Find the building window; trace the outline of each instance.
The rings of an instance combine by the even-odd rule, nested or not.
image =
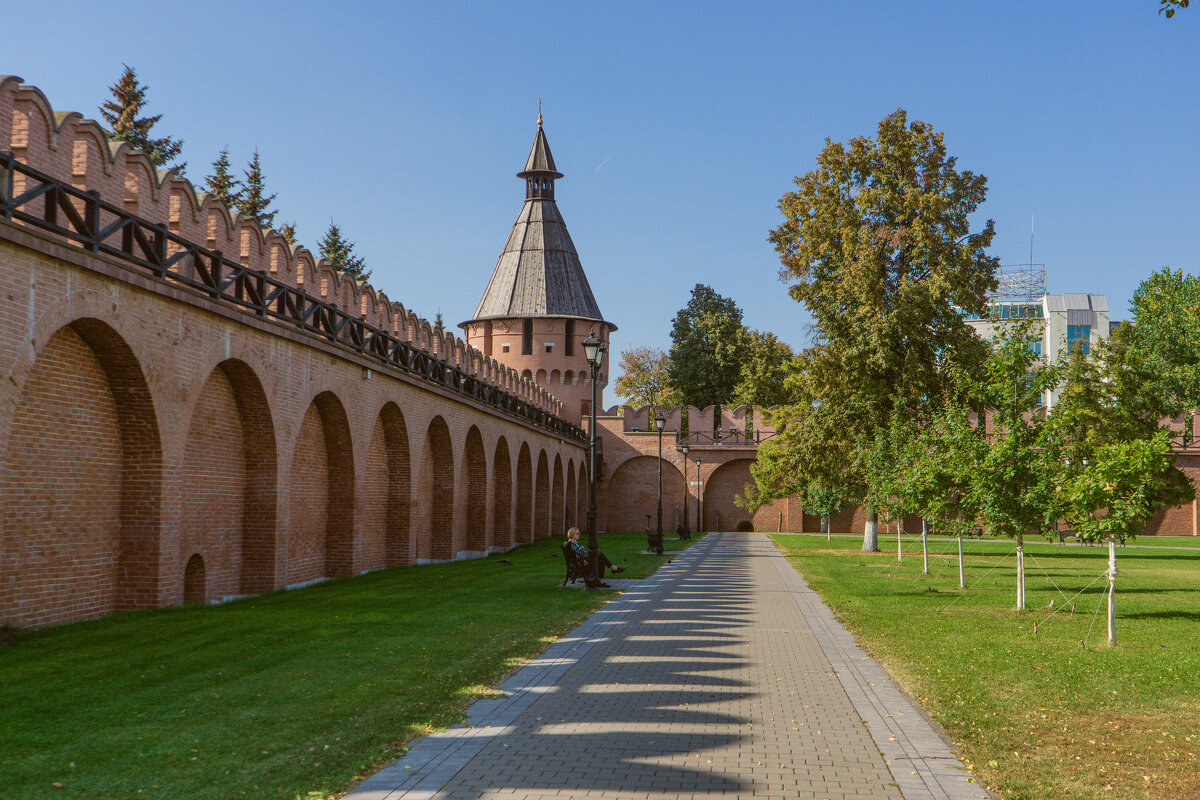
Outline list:
[[[1068,350],[1073,349],[1077,343],[1081,352],[1086,355],[1090,352],[1090,325],[1067,325],[1067,346]]]
[[[546,354],[547,353],[552,353],[554,344],[549,342],[544,344]]]
[[[508,343],[502,343],[501,348],[503,353],[508,353],[510,350],[510,344]]]
[[[1028,345],[1030,352],[1039,358],[1042,356],[1043,352],[1042,340],[1039,338],[1030,338],[1028,341]]]
[[[533,337],[533,319],[523,319],[522,350],[522,355],[532,355]]]
[[[574,356],[575,319],[567,319],[565,329],[565,354],[568,358]]]

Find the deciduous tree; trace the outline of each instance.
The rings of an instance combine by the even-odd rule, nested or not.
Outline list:
[[[678,393],[673,389],[668,378],[669,366],[669,357],[662,349],[642,346],[623,351],[620,357],[620,374],[615,383],[615,390],[625,403],[637,407],[650,405],[671,407],[679,403]]]
[[[162,115],[139,117],[145,103],[149,86],[140,84],[135,69],[123,64],[124,71],[119,81],[110,87],[113,99],[106,102],[98,109],[108,126],[106,134],[110,140],[127,142],[130,146],[145,153],[153,164],[160,167],[177,158],[181,153],[183,141],[167,137],[154,138],[150,131],[160,120]],[[169,166],[181,175],[185,173],[186,166],[186,162]]]
[[[972,475],[967,490],[971,505],[978,510],[979,519],[990,533],[1007,536],[1017,541],[1017,608],[1025,609],[1024,535],[1045,523],[1053,502],[1054,476],[1058,467],[1046,446],[1044,396],[1059,383],[1059,365],[1045,365],[1029,344],[1035,333],[1029,322],[1013,322],[1001,327],[994,348],[977,375],[961,378],[978,418],[979,434],[975,439],[964,437],[955,451],[960,460],[959,471]]]
[[[960,169],[947,151],[941,133],[925,122],[910,122],[900,109],[880,122],[876,138],[858,137],[846,145],[829,141],[818,156],[816,168],[795,181],[797,189],[782,196],[779,206],[785,221],[769,235],[782,259],[781,278],[790,283],[789,294],[807,307],[812,317],[814,345],[801,354],[792,384],[803,401],[776,414],[776,421],[792,419],[786,435],[776,437],[785,448],[830,437],[838,442],[831,450],[846,454],[845,484],[857,502],[866,500],[865,450],[895,409],[915,418],[929,415],[953,388],[948,365],[971,368],[983,359],[987,349],[962,319],[959,310],[982,314],[999,263],[985,252],[995,233],[991,221],[972,234],[969,220],[986,196],[986,178]],[[877,550],[876,515],[868,510],[863,550]],[[805,430],[820,419],[819,432]],[[808,469],[811,462],[799,458],[800,469]]]
[[[1143,281],[1134,292],[1131,304],[1134,345],[1145,354],[1151,383],[1162,395],[1167,404],[1165,412],[1172,414],[1200,409],[1200,275],[1185,275],[1182,271],[1162,268]]]
[[[795,357],[792,349],[770,332],[750,331],[747,352],[740,369],[740,376],[733,398],[734,404],[768,408],[785,404],[790,399],[786,383],[789,362]]]
[[[749,347],[749,338],[742,321],[742,312],[733,299],[720,295],[709,286],[696,284],[687,305],[676,314],[671,335],[672,341],[668,370],[668,383],[678,391],[681,402],[701,408],[728,403],[733,397]]]

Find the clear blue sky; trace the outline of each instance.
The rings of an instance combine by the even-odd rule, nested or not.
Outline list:
[[[990,195],[980,215],[996,220],[995,254],[1008,264],[1029,261],[1031,217],[1037,218],[1033,260],[1047,264],[1050,290],[1106,293],[1115,319],[1126,317],[1128,299],[1140,280],[1162,264],[1200,272],[1200,101],[1200,7],[1161,18],[1155,0],[1056,2],[520,3],[65,3],[45,0],[6,5],[0,70],[39,86],[58,110],[94,111],[127,62],[150,87],[148,112],[164,114],[156,133],[182,137],[192,180],[202,180],[218,150],[227,145],[240,166],[257,146],[282,220],[293,220],[310,249],[334,218],[374,269],[374,284],[430,319],[440,309],[449,324],[470,318],[524,198],[519,172],[534,136],[539,97],[559,170],[558,200],[602,310],[618,326],[614,351],[636,345],[668,346],[671,319],[698,281],[738,300],[751,327],[773,330],[795,347],[805,344],[808,319],[777,279],[778,261],[765,236],[780,221],[776,203],[795,175],[808,171],[824,141],[874,133],[877,121],[898,107],[942,130],[961,167],[987,175]]]

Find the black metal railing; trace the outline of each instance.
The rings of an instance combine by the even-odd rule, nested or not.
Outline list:
[[[677,435],[677,447],[686,443],[690,446],[754,446],[776,435],[776,431],[768,430],[749,430],[734,428],[714,431],[702,431],[690,432],[685,436]]]
[[[166,283],[181,285],[262,318],[276,320],[371,359],[388,368],[420,378],[473,399],[495,409],[547,429],[564,438],[587,441],[582,429],[401,339],[390,332],[367,324],[363,319],[266,274],[226,258],[219,250],[211,250],[172,233],[164,224],[151,222],[103,200],[97,191],[83,191],[16,160],[13,153],[0,150],[0,216],[76,241],[85,251],[115,256],[133,271]],[[28,184],[19,195],[14,195],[15,175],[23,176]]]

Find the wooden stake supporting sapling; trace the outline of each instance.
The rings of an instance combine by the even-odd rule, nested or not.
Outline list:
[[[927,521],[922,517],[922,542],[923,564],[923,574],[929,575],[929,567],[928,544],[927,538],[928,532]]]

